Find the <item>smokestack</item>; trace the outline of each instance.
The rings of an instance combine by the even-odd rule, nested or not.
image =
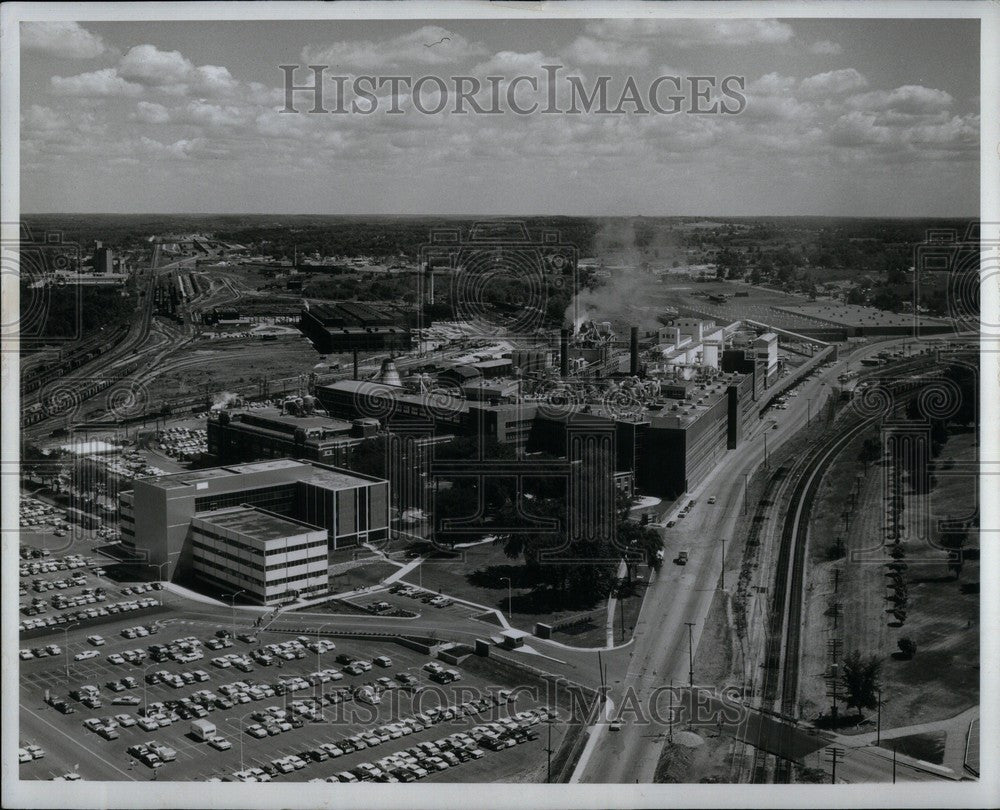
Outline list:
[[[569,376],[569,344],[570,330],[567,328],[562,328],[560,335],[560,373],[561,377],[565,378]]]
[[[630,330],[630,376],[636,376],[639,372],[639,330],[637,326],[632,326]]]
[[[353,379],[358,381],[358,375],[359,371],[358,366],[358,350],[355,349],[353,353]]]
[[[434,304],[435,293],[434,288],[434,269],[428,264],[426,270],[427,294],[427,304]]]

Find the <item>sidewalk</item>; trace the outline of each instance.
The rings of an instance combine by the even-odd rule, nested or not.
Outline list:
[[[941,720],[882,730],[880,748],[891,753],[892,747],[887,741],[917,734],[942,731],[946,734],[942,766],[938,765],[959,775],[963,771],[970,726],[979,716],[979,706],[974,706],[952,717]],[[867,732],[859,735],[836,735],[838,745],[849,748],[874,747],[878,732]]]

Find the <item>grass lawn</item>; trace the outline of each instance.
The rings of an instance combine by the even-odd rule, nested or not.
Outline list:
[[[928,762],[939,764],[943,763],[945,747],[946,732],[942,731],[915,734],[896,738],[889,740],[883,740],[883,746],[895,750],[900,753]]]
[[[335,592],[340,593],[361,587],[376,585],[389,576],[399,570],[398,566],[380,560],[350,568],[345,571],[336,573],[331,577],[330,588]]]
[[[518,587],[524,577],[524,565],[519,561],[508,558],[501,547],[488,542],[451,553],[434,549],[428,544],[413,544],[408,551],[414,555],[427,554],[427,559],[404,579],[409,583],[498,610],[508,616],[508,577],[510,581],[509,603],[512,625],[533,632],[535,621],[552,625],[574,623],[571,627],[553,632],[553,639],[576,646],[603,646],[605,641],[606,599],[596,600],[592,606],[576,609],[551,609],[539,603],[529,587]],[[634,625],[640,599],[633,597],[626,606],[626,625]]]

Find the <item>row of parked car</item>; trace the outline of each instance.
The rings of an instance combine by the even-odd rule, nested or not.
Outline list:
[[[334,783],[375,782],[411,782],[486,755],[484,749],[496,751],[538,738],[538,733],[531,727],[541,721],[556,718],[555,711],[543,708],[521,712],[505,721],[478,726],[467,732],[457,732],[433,741],[426,741],[388,755],[373,763],[363,762],[353,768],[322,779],[316,778],[309,781]],[[303,768],[310,762],[320,762],[369,748],[422,730],[452,717],[477,714],[506,699],[502,694],[495,694],[490,698],[471,700],[453,707],[439,707],[369,731],[333,742],[322,743],[317,747],[283,759],[290,767],[285,767],[277,760],[258,768],[251,768],[232,774],[237,781],[269,781],[276,776]]]
[[[152,740],[142,744],[135,744],[127,747],[127,753],[146,766],[154,769],[161,767],[166,763],[176,760],[177,752],[172,748],[164,744]]]
[[[71,596],[67,596],[63,594],[56,594],[51,600],[52,607],[57,610],[64,610],[68,608],[81,607],[90,604],[106,603],[107,598],[106,591],[102,588],[90,589],[88,588],[79,594]]]
[[[86,575],[79,571],[76,573],[66,578],[57,580],[51,580],[36,578],[32,581],[32,588],[37,594],[51,590],[64,590],[74,587],[84,587],[87,583]]]
[[[157,600],[150,598],[146,598],[139,600],[129,600],[103,605],[99,608],[95,607],[84,608],[76,611],[69,611],[43,618],[33,619],[26,619],[19,624],[19,632],[46,627],[51,627],[84,620],[149,608],[157,605]]]
[[[155,685],[161,683],[168,685],[174,688],[182,688],[186,685],[190,685],[199,682],[205,682],[209,680],[211,676],[203,670],[198,669],[176,673],[172,673],[166,670],[158,670],[153,672],[147,673],[144,677],[145,682],[150,685]]]
[[[155,623],[148,625],[140,625],[122,629],[119,634],[124,638],[129,639],[135,639],[158,633],[159,629]]]
[[[453,600],[447,597],[414,586],[398,584],[398,583],[390,587],[390,592],[403,596],[419,600],[438,608],[443,608],[453,604]]]
[[[23,577],[36,575],[40,573],[54,573],[60,571],[78,569],[84,567],[93,567],[94,563],[93,558],[86,558],[79,554],[73,554],[57,559],[48,558],[50,552],[46,549],[41,551],[42,557],[38,559],[27,560],[20,563],[19,570],[19,576]]]
[[[20,527],[40,526],[66,526],[66,513],[60,509],[37,499],[22,495],[20,499],[19,509]]]
[[[162,583],[158,582],[151,583],[142,583],[124,587],[121,592],[126,595],[138,595],[155,590],[162,590]]]
[[[39,746],[35,744],[21,742],[18,752],[18,758],[19,764],[21,764],[45,757],[45,751]]]
[[[51,644],[43,647],[29,648],[21,649],[19,654],[20,660],[30,660],[36,658],[43,658],[62,654],[62,648],[56,644]]]
[[[137,665],[142,664],[148,657],[148,653],[143,648],[138,648],[131,650],[125,650],[109,654],[106,659],[109,664],[120,665],[128,664]]]

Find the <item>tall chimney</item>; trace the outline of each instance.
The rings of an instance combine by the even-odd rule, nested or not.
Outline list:
[[[358,351],[356,348],[353,352],[353,379],[358,380],[359,373],[358,362]]]
[[[569,344],[570,330],[567,328],[562,328],[560,335],[560,373],[561,377],[565,378],[569,376]]]
[[[435,293],[434,288],[434,269],[428,264],[426,268],[427,296],[427,304],[434,304]]]
[[[639,330],[637,326],[632,326],[630,330],[630,375],[637,376],[639,372]]]

